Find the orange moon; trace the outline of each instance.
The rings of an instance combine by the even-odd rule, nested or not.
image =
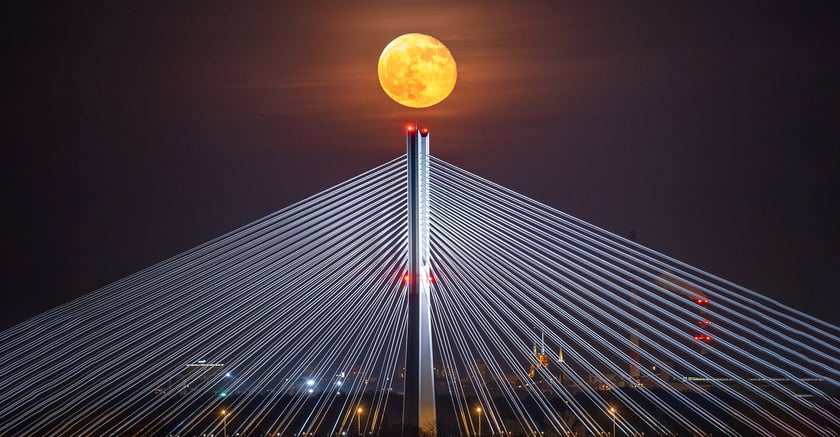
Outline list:
[[[454,88],[457,78],[457,69],[455,61],[447,47],[433,36],[417,33],[411,33],[398,36],[384,48],[378,63],[378,75],[381,87],[389,97],[398,103],[411,108],[426,108],[439,103],[449,96]]]

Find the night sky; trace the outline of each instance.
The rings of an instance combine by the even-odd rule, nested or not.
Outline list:
[[[767,6],[764,1],[734,6],[726,2],[625,2],[493,1],[462,2],[273,2],[66,2],[4,9],[4,106],[3,241],[1,328],[5,328],[266,215],[404,153],[404,122],[418,119],[431,128],[431,154],[622,236],[635,229],[640,243],[831,322],[840,325],[840,258],[838,148],[840,125],[840,23],[835,12],[810,5]],[[380,52],[395,36],[411,32],[429,33],[446,43],[458,63],[460,77],[452,95],[436,107],[418,110],[397,105],[380,89],[375,69]]]

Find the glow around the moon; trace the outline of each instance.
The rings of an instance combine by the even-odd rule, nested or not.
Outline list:
[[[399,36],[387,45],[379,58],[378,73],[380,84],[387,95],[400,104],[414,108],[424,108],[437,104],[446,98],[453,91],[457,78],[457,69],[455,61],[447,47],[433,36],[417,33],[412,33]]]

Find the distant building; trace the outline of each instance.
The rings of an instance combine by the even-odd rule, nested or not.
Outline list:
[[[226,375],[225,364],[209,362],[205,360],[199,360],[195,362],[186,364],[181,373],[177,378],[169,383],[165,391],[170,391],[175,390],[186,393],[198,390],[213,390],[218,381]]]

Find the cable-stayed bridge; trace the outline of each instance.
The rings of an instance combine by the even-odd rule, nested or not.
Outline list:
[[[592,225],[428,155],[428,132],[408,131],[408,153],[334,187],[0,333],[0,394],[0,435],[110,435],[208,436],[395,435],[416,433],[405,422],[427,434],[471,436],[476,435],[837,435],[840,425],[840,328]],[[427,341],[431,350],[415,349]]]

